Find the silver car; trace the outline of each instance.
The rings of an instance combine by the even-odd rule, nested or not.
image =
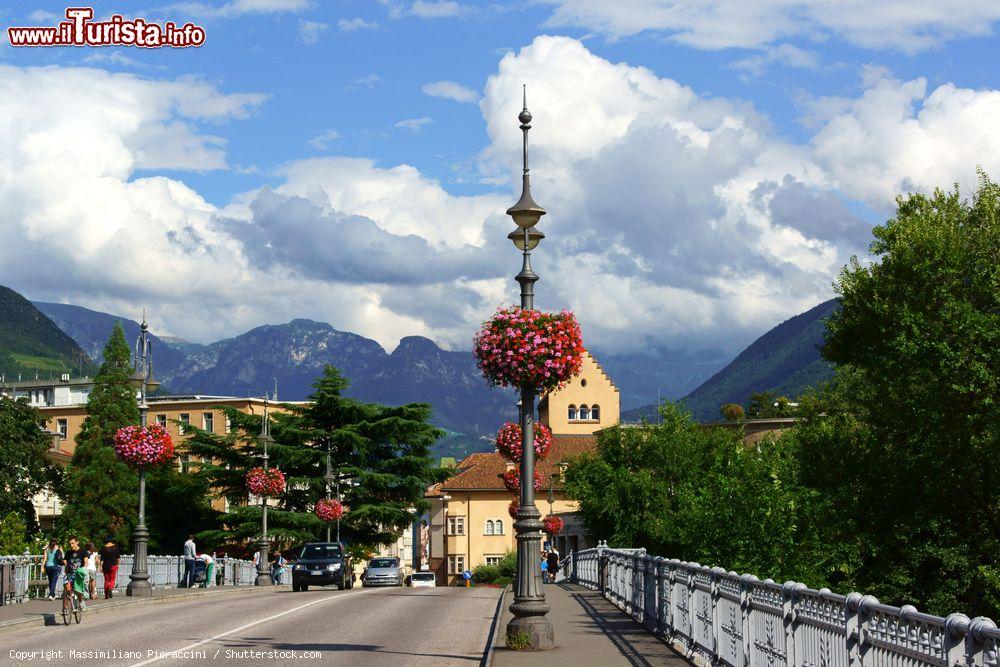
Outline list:
[[[380,586],[402,586],[406,577],[403,572],[398,558],[388,557],[377,557],[371,559],[364,574],[363,581],[363,587]]]

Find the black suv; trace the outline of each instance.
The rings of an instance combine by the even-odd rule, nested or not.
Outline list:
[[[338,590],[353,588],[353,573],[349,557],[346,553],[343,543],[333,542],[317,542],[304,545],[292,568],[292,591],[306,591],[310,585],[337,585]]]

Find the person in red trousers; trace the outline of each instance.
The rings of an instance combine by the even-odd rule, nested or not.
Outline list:
[[[111,537],[109,537],[99,551],[101,565],[104,581],[104,595],[105,599],[112,599],[115,586],[120,555],[119,550]]]

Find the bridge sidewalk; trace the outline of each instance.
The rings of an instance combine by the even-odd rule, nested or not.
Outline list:
[[[103,600],[103,591],[99,591],[98,600],[87,600],[87,610],[84,617],[85,623],[86,615],[123,607],[179,600],[187,598],[245,593],[270,589],[271,587],[258,588],[253,586],[215,586],[207,588],[186,588],[154,589],[152,598],[132,598],[125,595],[124,591],[117,592],[112,600]],[[57,597],[53,602],[46,599],[25,601],[21,603],[0,606],[0,631],[29,627],[33,624],[40,626],[62,624],[61,612],[62,606],[61,598]]]
[[[512,618],[508,609],[512,599],[512,592],[508,589],[502,605],[503,612],[497,634],[496,645],[491,664],[497,667],[519,667],[531,665],[569,665],[576,667],[623,665],[690,667],[691,663],[603,598],[600,593],[569,583],[545,585],[546,600],[552,609],[548,616],[554,628],[556,643],[556,649],[540,652],[511,651],[504,647],[506,623]]]

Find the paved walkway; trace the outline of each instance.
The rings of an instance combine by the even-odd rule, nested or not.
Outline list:
[[[263,590],[250,586],[244,587],[223,586],[217,587],[188,589],[184,588],[156,589],[152,598],[128,598],[123,591],[115,593],[115,597],[110,600],[103,600],[103,591],[99,592],[98,599],[87,601],[87,614],[97,613],[125,606],[146,604],[206,596],[229,595]],[[53,625],[62,623],[61,611],[62,605],[61,596],[53,600],[31,600],[16,604],[0,606],[0,632],[11,629],[26,627],[33,625]],[[289,588],[285,586],[276,588]]]
[[[511,616],[508,609],[512,594],[508,589],[503,602],[503,614],[497,636],[492,665],[500,667],[535,665],[569,665],[577,667],[616,665],[690,667],[691,663],[603,598],[598,592],[567,583],[545,585],[546,600],[552,609],[548,615],[554,629],[557,648],[549,651],[535,652],[511,651],[504,647],[504,629]]]

